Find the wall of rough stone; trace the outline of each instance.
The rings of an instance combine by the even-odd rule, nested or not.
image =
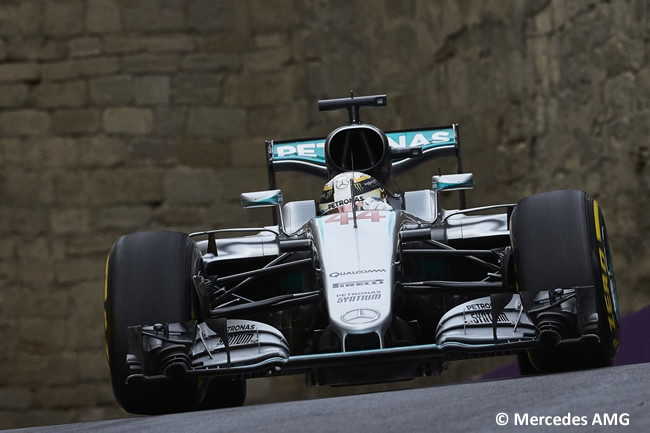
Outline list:
[[[184,231],[264,223],[267,213],[239,209],[238,192],[265,188],[263,140],[322,135],[345,120],[341,113],[317,113],[316,99],[345,96],[352,88],[359,94],[389,93],[389,107],[362,112],[364,120],[388,130],[460,122],[466,170],[475,172],[478,188],[470,194],[470,205],[515,201],[531,193],[564,188],[585,189],[594,195],[604,209],[615,260],[623,313],[650,304],[649,189],[650,81],[650,7],[645,0],[436,1],[245,0],[5,0],[0,3],[0,428],[67,422],[124,416],[112,398],[103,351],[102,297],[105,257],[111,245],[121,234],[142,230],[171,229]],[[253,385],[256,401],[290,398],[285,390],[299,390],[300,379]],[[288,199],[318,196],[321,181],[296,182],[283,175]],[[404,188],[426,188],[436,163],[400,180]],[[447,374],[456,381],[481,369],[463,364]],[[294,391],[293,397],[326,395],[320,390]]]

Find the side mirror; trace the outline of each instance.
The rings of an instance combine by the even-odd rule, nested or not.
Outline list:
[[[272,190],[253,192],[241,193],[241,203],[243,208],[255,208],[264,207],[281,206],[283,203],[283,197],[282,192],[280,189]]]
[[[243,208],[250,208],[273,207],[281,208],[283,203],[283,195],[281,189],[271,190],[254,192],[242,193],[240,197],[241,203]],[[280,219],[279,230],[286,235],[282,212],[280,208],[278,213]],[[274,208],[273,213],[277,212]]]
[[[437,192],[440,191],[451,191],[473,189],[474,187],[473,173],[462,173],[464,174],[442,175],[436,175],[432,177],[432,189]]]

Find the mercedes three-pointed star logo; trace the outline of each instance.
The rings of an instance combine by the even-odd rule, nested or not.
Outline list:
[[[352,324],[362,324],[369,323],[375,321],[380,317],[380,313],[372,309],[363,308],[351,310],[345,313],[341,316],[341,320],[347,323]]]
[[[336,180],[335,185],[336,189],[343,189],[349,186],[350,182],[348,179],[338,179],[340,180]]]

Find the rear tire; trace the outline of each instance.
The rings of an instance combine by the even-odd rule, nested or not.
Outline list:
[[[531,373],[531,367],[541,373],[608,366],[612,364],[619,344],[620,332],[615,280],[613,274],[613,266],[607,240],[604,218],[597,203],[584,191],[555,191],[535,195],[521,200],[513,211],[511,234],[514,248],[518,288],[520,292],[535,291],[582,286],[594,286],[596,290],[578,290],[579,311],[584,325],[583,333],[597,334],[601,341],[597,343],[585,343],[578,346],[562,348],[554,346],[533,350],[519,355],[521,373]]]
[[[192,320],[194,299],[192,278],[202,267],[201,254],[193,241],[186,234],[173,232],[144,232],[122,236],[113,246],[107,259],[105,297],[105,317],[106,347],[112,385],[115,398],[127,412],[139,414],[158,414],[191,410],[197,407],[205,393],[203,382],[196,379],[186,379],[161,383],[124,383],[129,373],[126,365],[127,345],[127,326],[159,324]]]

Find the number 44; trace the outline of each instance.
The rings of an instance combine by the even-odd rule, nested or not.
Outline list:
[[[374,222],[379,222],[381,219],[387,217],[376,210],[370,210],[368,211],[359,211],[357,214],[357,220],[364,220],[368,219]],[[353,219],[352,212],[344,212],[342,213],[338,213],[333,215],[326,220],[325,219],[325,223],[331,223],[338,222],[342,225],[347,225],[349,221]]]

